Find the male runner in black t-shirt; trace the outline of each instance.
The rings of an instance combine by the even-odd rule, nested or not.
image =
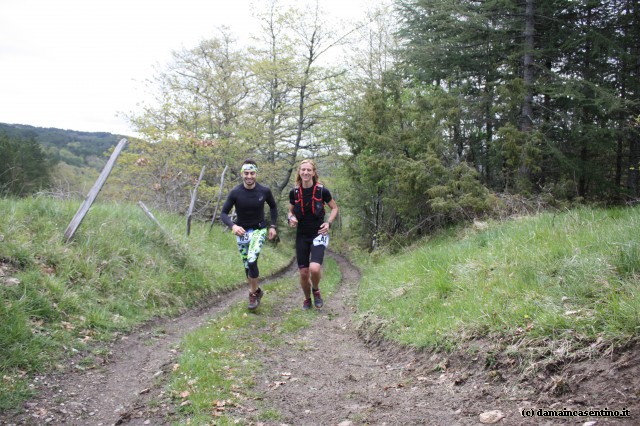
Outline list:
[[[271,241],[276,237],[277,205],[271,191],[268,187],[258,184],[256,180],[257,172],[257,166],[254,160],[246,160],[243,164],[241,170],[243,183],[233,188],[229,194],[222,208],[220,217],[223,222],[232,229],[232,234],[236,235],[238,247],[243,261],[250,289],[248,309],[253,311],[258,307],[264,292],[258,285],[259,271],[257,261],[267,233],[267,225],[265,220],[264,207],[265,202],[270,206],[270,225],[268,229],[268,237]],[[230,209],[235,206],[237,216],[235,224],[229,216]]]

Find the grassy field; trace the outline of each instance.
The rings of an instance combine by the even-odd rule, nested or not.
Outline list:
[[[558,214],[549,213],[502,222],[477,223],[474,227],[454,230],[418,244],[398,255],[383,256],[358,255],[358,262],[363,272],[359,301],[360,320],[377,325],[386,337],[412,347],[450,350],[476,337],[486,337],[530,344],[566,341],[575,349],[598,340],[623,345],[640,335],[640,208],[589,209],[582,208]]]
[[[210,233],[208,223],[193,223],[190,236],[186,238],[186,222],[184,217],[153,213],[170,236],[170,241],[138,206],[94,204],[70,244],[63,244],[63,233],[80,205],[76,202],[62,202],[44,198],[19,200],[0,199],[0,370],[0,410],[13,407],[30,394],[28,383],[32,374],[63,368],[65,358],[86,352],[86,363],[91,364],[91,353],[100,341],[112,339],[116,333],[124,333],[144,321],[158,315],[174,315],[211,294],[235,287],[245,279],[234,238],[217,224]],[[270,247],[261,254],[261,275],[268,275],[288,264],[292,255],[291,249],[281,244],[275,249]]]
[[[351,253],[362,273],[358,302],[358,318],[363,325],[374,327],[388,339],[411,347],[453,351],[476,338],[506,342],[513,347],[552,347],[558,341],[573,351],[597,342],[624,346],[640,334],[640,299],[637,292],[640,274],[640,208],[591,209],[581,208],[557,214],[549,213],[502,222],[491,221],[448,231],[421,241],[400,253]],[[37,373],[63,368],[65,358],[82,354],[90,367],[93,351],[99,351],[101,341],[107,341],[154,316],[175,314],[195,304],[204,297],[236,286],[245,281],[234,239],[217,225],[210,234],[208,224],[194,223],[190,237],[186,238],[184,217],[155,214],[172,238],[172,242],[135,206],[95,204],[71,244],[62,244],[64,232],[79,203],[40,199],[0,201],[0,372],[0,410],[14,407],[30,395],[29,380]],[[232,404],[237,385],[250,390],[257,361],[245,331],[263,327],[261,316],[247,315],[244,303],[184,339],[180,358],[167,386],[185,418],[206,420],[212,401]],[[265,344],[277,345],[280,334],[294,333],[310,321],[310,316],[294,310],[273,326],[277,332],[264,334]],[[287,264],[293,252],[288,243],[262,250],[261,275],[266,276]],[[275,282],[261,309],[268,313],[289,284]],[[335,263],[328,261],[323,288],[330,292],[341,279]],[[184,395],[189,395],[190,405],[179,405]],[[277,416],[265,409],[263,417]]]

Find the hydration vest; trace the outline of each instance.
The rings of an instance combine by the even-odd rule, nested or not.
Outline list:
[[[311,214],[322,220],[325,216],[323,196],[323,184],[316,183],[313,188],[312,195],[311,210]],[[305,212],[304,205],[302,188],[299,186],[294,187],[294,197],[295,203],[293,209],[294,214],[299,221],[303,216],[310,212]]]

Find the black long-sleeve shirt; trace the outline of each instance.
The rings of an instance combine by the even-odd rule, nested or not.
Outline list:
[[[264,208],[265,201],[269,205],[270,209],[270,213],[271,225],[276,225],[278,212],[276,203],[271,191],[268,187],[256,183],[254,188],[250,189],[245,188],[242,183],[232,189],[227,198],[221,210],[220,218],[227,226],[232,227],[234,223],[228,215],[234,205],[237,216],[235,224],[245,229],[258,229],[266,227]]]

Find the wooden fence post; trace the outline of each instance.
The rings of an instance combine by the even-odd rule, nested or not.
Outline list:
[[[144,212],[149,219],[157,226],[164,236],[168,242],[170,247],[173,247],[181,256],[185,255],[186,251],[177,241],[173,239],[170,233],[164,229],[160,223],[153,214],[146,206],[142,201],[138,201],[138,205]]]
[[[198,188],[200,184],[204,174],[206,166],[203,166],[202,168],[194,189],[192,193],[189,209],[187,213],[186,234],[188,237],[190,234],[190,230],[192,217],[192,213],[194,208],[197,197]]]
[[[212,219],[209,231],[212,229],[215,219],[217,215],[219,206],[221,199],[224,181],[224,177],[226,172],[228,168],[228,165],[225,165],[225,167],[222,173],[221,178],[220,185],[217,198],[217,201]]]
[[[83,220],[98,194],[104,185],[117,159],[127,142],[126,138],[121,139],[111,155],[107,163],[82,204],[74,216],[64,233],[64,242],[68,243],[73,236]]]
[[[164,229],[160,223],[142,201],[138,201],[138,206],[142,209],[149,219],[151,219],[154,224],[157,225],[161,232],[173,243],[174,241],[170,234]]]

